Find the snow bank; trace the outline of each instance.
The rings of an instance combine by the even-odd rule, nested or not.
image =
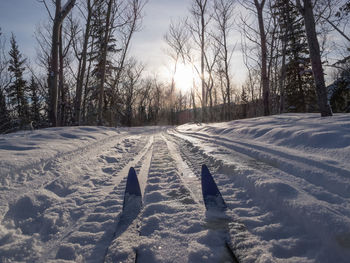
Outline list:
[[[112,128],[98,127],[65,127],[63,128],[50,128],[41,130],[27,131],[22,131],[10,134],[0,136],[0,174],[3,175],[13,171],[13,168],[22,169],[27,168],[36,164],[39,162],[45,161],[71,151],[76,151],[80,148],[86,146],[104,139],[119,135],[120,131]]]
[[[232,179],[220,185],[226,192],[230,184],[242,187],[248,196],[261,207],[278,217],[278,222],[288,222],[294,224],[299,230],[291,229],[288,236],[294,236],[298,242],[293,245],[294,241],[289,238],[290,245],[298,247],[297,243],[304,241],[297,254],[304,249],[310,254],[299,258],[295,262],[306,262],[308,257],[313,262],[346,262],[350,255],[350,118],[350,114],[336,114],[332,117],[322,118],[317,114],[284,114],[282,115],[241,120],[224,123],[205,124],[201,125],[188,124],[178,127],[175,135],[193,144],[193,149],[197,148],[212,161],[221,161],[220,165],[213,166],[218,170],[217,179],[221,174]],[[241,208],[234,209],[240,219],[248,228],[249,232],[255,235],[262,240],[268,241],[272,257],[277,260],[287,259],[292,248],[276,251],[276,245],[285,246],[281,241],[273,245],[275,238],[271,238],[271,231],[265,230],[269,223],[265,220],[265,226],[251,222],[251,217],[243,216]],[[298,231],[303,232],[302,236],[295,235]],[[223,198],[229,198],[235,193],[231,191],[229,196]],[[251,213],[256,210],[251,208]]]

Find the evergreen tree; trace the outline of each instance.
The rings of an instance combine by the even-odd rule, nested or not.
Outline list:
[[[313,77],[311,67],[305,29],[303,21],[296,7],[290,3],[290,0],[276,0],[274,4],[274,13],[278,18],[280,29],[280,37],[284,43],[285,47],[286,64],[285,67],[285,89],[286,101],[290,110],[301,112],[314,111],[316,108],[317,103]]]
[[[30,85],[29,87],[31,100],[30,115],[31,121],[33,121],[35,126],[40,126],[41,121],[40,110],[40,104],[38,94],[38,85],[35,80],[33,76],[32,75]]]
[[[0,89],[0,133],[4,133],[8,132],[11,128],[11,121],[10,117],[9,112],[6,105],[6,100],[4,92]]]
[[[18,119],[20,127],[22,127],[29,122],[29,116],[28,103],[26,95],[26,82],[23,77],[24,69],[25,71],[24,64],[26,60],[22,58],[22,55],[19,50],[17,43],[13,34],[10,41],[11,49],[9,53],[10,57],[8,70],[12,75],[13,79],[12,83],[8,86],[7,92],[9,103],[13,111],[14,117]]]
[[[4,133],[10,130],[11,128],[11,120],[7,106],[6,98],[5,89],[8,84],[8,74],[7,70],[8,66],[8,59],[5,53],[5,40],[2,35],[1,28],[0,26],[0,133]]]
[[[328,88],[328,93],[330,96],[330,102],[332,109],[333,112],[350,112],[350,63],[346,63],[348,64],[344,64],[345,68],[339,70],[339,75],[332,85],[331,84]]]

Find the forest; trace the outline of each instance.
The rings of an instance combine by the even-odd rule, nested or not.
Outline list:
[[[188,0],[188,11],[183,17],[169,20],[168,32],[164,32],[163,40],[167,47],[164,56],[168,56],[173,66],[168,81],[145,74],[146,65],[136,57],[130,55],[130,47],[136,34],[141,30],[146,8],[150,1],[144,0],[38,0],[47,11],[47,22],[39,25],[35,31],[36,45],[35,63],[29,63],[16,39],[16,31],[9,36],[3,35],[0,24],[0,133],[6,133],[27,129],[64,126],[89,125],[118,126],[175,125],[187,122],[215,122],[293,112],[318,112],[324,117],[340,112],[350,112],[350,33],[349,28],[350,0]],[[184,91],[178,87],[175,78],[179,65],[187,65],[191,70],[192,81],[190,90]],[[241,52],[247,74],[242,84],[237,84],[235,77],[235,52]],[[240,41],[234,41],[232,37],[238,34]]]

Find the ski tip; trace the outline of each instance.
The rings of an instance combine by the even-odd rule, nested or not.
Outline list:
[[[202,166],[201,177],[202,193],[204,202],[207,210],[210,208],[224,210],[226,209],[226,205],[224,200],[212,176],[208,168],[204,163]]]
[[[125,194],[133,195],[137,196],[141,196],[141,192],[138,179],[136,173],[135,169],[132,167],[130,167],[127,179]]]
[[[138,179],[134,168],[132,167],[131,167],[128,174],[124,196],[123,207],[123,212],[128,207],[135,210],[136,208],[141,206],[142,200],[142,196]]]
[[[202,164],[201,174],[210,174],[209,170],[205,164]]]
[[[202,165],[201,177],[202,191],[203,197],[210,195],[215,196],[219,194],[221,194],[220,193],[214,180],[209,170],[205,164]]]

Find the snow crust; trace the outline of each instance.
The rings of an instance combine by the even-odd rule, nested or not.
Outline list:
[[[225,262],[234,262],[233,253],[239,262],[348,262],[350,249],[350,114],[338,114],[329,118],[322,118],[317,114],[285,114],[274,116],[210,124],[188,124],[177,127],[153,127],[127,128],[83,127],[53,128],[0,136],[0,262],[136,262]],[[206,210],[201,195],[200,173],[202,164],[207,165],[215,180],[227,206],[226,212]],[[142,200],[129,198],[128,206],[123,209],[123,204],[126,179],[130,166],[135,168],[141,188]]]

